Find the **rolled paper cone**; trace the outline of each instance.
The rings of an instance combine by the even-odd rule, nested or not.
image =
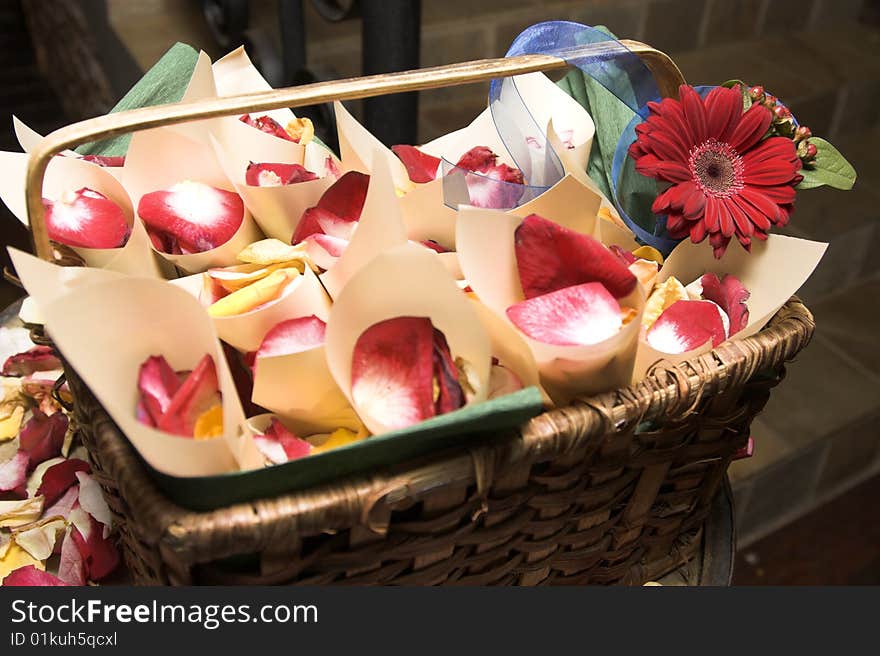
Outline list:
[[[176,184],[187,180],[200,182],[233,192],[234,187],[223,172],[211,145],[196,140],[168,128],[158,128],[133,134],[123,170],[123,182],[130,195],[133,207],[137,208],[143,195],[155,191],[168,189]],[[248,245],[264,237],[245,206],[242,221],[238,229],[227,242],[213,249],[194,254],[174,255],[156,251],[160,257],[189,273],[198,273],[208,268],[236,264],[236,255]]]
[[[543,386],[555,403],[562,405],[579,395],[598,393],[629,383],[634,365],[640,320],[645,300],[641,286],[637,285],[629,295],[619,300],[621,306],[635,309],[638,314],[613,337],[590,346],[557,346],[536,341],[520,333],[535,358]],[[457,226],[458,256],[465,278],[480,300],[503,320],[510,323],[505,310],[524,299],[519,278],[513,236],[523,217],[501,211],[461,206]],[[581,232],[578,228],[591,227],[589,214],[579,215],[568,213],[561,216],[560,225]],[[547,219],[557,221],[553,214],[541,214]],[[543,195],[532,202],[547,201]],[[511,322],[511,327],[519,332]]]
[[[262,460],[249,432],[244,430],[244,414],[213,326],[201,306],[186,292],[159,280],[129,277],[98,270],[82,270],[78,275],[86,277],[73,287],[62,282],[71,275],[65,268],[52,265],[31,257],[26,267],[29,279],[38,271],[42,286],[49,288],[53,280],[63,292],[39,304],[54,343],[144,459],[157,470],[174,476],[202,476],[261,466]],[[211,355],[216,366],[223,407],[224,427],[222,438],[199,440],[171,435],[137,422],[138,376],[141,365],[150,355],[164,355],[174,370],[189,370],[206,354]],[[36,297],[46,291],[38,286],[28,291]],[[30,257],[20,253],[15,259],[22,261]],[[99,325],[101,339],[94,338]]]
[[[179,102],[193,102],[218,97],[210,58],[204,51],[200,51],[187,87]],[[211,132],[219,126],[224,118],[215,118],[172,125],[169,129],[195,140],[208,144]]]
[[[470,300],[463,294],[435,255],[416,244],[405,244],[377,256],[351,279],[331,309],[325,341],[326,355],[331,374],[368,429],[375,434],[387,433],[388,428],[363,408],[354,403],[351,394],[352,355],[357,341],[364,331],[378,322],[402,316],[428,317],[435,328],[443,332],[453,358],[461,358],[467,362],[476,381],[474,397],[468,403],[476,403],[487,399],[491,358],[490,341]]]
[[[256,351],[268,331],[282,321],[299,316],[308,316],[312,314],[325,318],[330,306],[330,299],[317,277],[307,266],[304,273],[286,285],[279,298],[264,304],[253,310],[237,315],[212,318],[217,334],[221,339],[240,351],[247,352]],[[178,286],[199,300],[203,287],[203,273],[174,280],[171,284]]]
[[[289,243],[305,210],[316,205],[323,194],[336,179],[328,176],[300,183],[267,187],[246,185],[245,174],[250,162],[266,163],[302,163],[302,153],[291,155],[285,145],[291,143],[271,136],[273,143],[268,144],[263,140],[252,140],[251,135],[235,130],[226,132],[224,143],[212,137],[212,143],[216,154],[226,174],[250,211],[263,233],[270,237]],[[248,131],[255,131],[253,127],[237,122]],[[299,156],[298,160],[289,158]]]
[[[716,259],[708,239],[696,245],[689,240],[680,242],[666,260],[657,277],[657,285],[673,276],[686,286],[706,273],[714,273],[720,277],[724,274],[735,275],[750,293],[747,303],[749,315],[747,326],[730,339],[743,339],[760,331],[772,317],[806,281],[819,263],[829,244],[775,234],[771,234],[766,241],[752,240],[751,254],[732,241],[722,258]],[[685,353],[669,354],[652,348],[642,335],[639,341],[638,353],[633,376],[634,381],[641,380],[653,364],[661,360],[676,363],[701,355],[711,350],[711,343]]]
[[[13,129],[19,144],[25,153],[30,153],[44,137],[13,115],[12,117],[13,125]],[[78,157],[78,154],[71,150],[63,150],[60,155]]]
[[[140,221],[135,218],[130,197],[117,178],[105,168],[74,157],[56,156],[49,162],[43,184],[43,196],[56,201],[66,192],[73,191],[86,187],[103,194],[121,208],[131,229],[130,235],[124,246],[118,248],[98,249],[71,247],[89,266],[111,270],[138,276],[161,277],[161,270],[155,257],[147,234]],[[10,210],[24,225],[29,227],[25,196],[25,183],[28,155],[23,153],[0,152],[0,197]]]
[[[453,278],[458,281],[464,278],[458,258],[457,253],[453,252],[449,252],[445,253],[439,253],[437,254],[441,262]]]
[[[347,247],[332,267],[320,276],[321,280],[331,297],[335,300],[352,277],[375,257],[383,252],[406,243],[407,239],[399,205],[396,201],[395,187],[391,172],[382,153],[376,150],[373,157],[368,189],[358,224]]]
[[[272,90],[271,86],[263,77],[252,63],[242,46],[232,51],[213,64],[213,71],[215,87],[218,95],[224,97]],[[262,115],[269,115],[283,127],[296,117],[288,107],[258,113]],[[261,134],[268,138],[276,138],[252,128],[256,134]]]

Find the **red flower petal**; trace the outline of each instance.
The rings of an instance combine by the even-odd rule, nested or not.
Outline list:
[[[62,363],[52,347],[37,345],[26,351],[8,357],[3,365],[2,374],[6,376],[28,376],[38,371],[49,371],[61,369]]]
[[[703,101],[695,90],[688,85],[681,85],[679,91],[680,102],[683,109],[686,120],[691,129],[691,133],[697,143],[703,142],[710,136],[706,113]]]
[[[438,391],[435,403],[435,411],[437,415],[447,413],[462,407],[465,403],[465,397],[458,379],[458,372],[445,337],[441,331],[433,328],[433,375]]]
[[[674,303],[661,314],[646,335],[647,341],[654,349],[666,353],[674,354],[683,353],[698,348],[711,341],[713,347],[724,341],[726,336],[719,307],[711,301],[699,300],[680,300]]]
[[[723,142],[728,140],[738,124],[743,113],[742,94],[738,86],[729,89],[718,85],[710,91],[704,101],[707,113],[708,125],[708,136],[713,137]]]
[[[306,252],[313,263],[322,269],[327,270],[333,267],[337,260],[345,250],[348,245],[348,241],[329,236],[321,233],[317,233],[308,237],[305,241],[307,247]]]
[[[495,209],[509,209],[515,207],[525,191],[522,174],[518,169],[503,164],[489,168],[484,174],[472,173],[465,174],[465,180],[468,192],[469,203],[476,207]]]
[[[323,345],[326,331],[326,323],[312,314],[311,316],[296,318],[281,322],[272,328],[265,336],[256,354],[256,358],[289,355],[305,351]]]
[[[638,159],[636,163],[636,170],[641,174],[650,177],[654,177],[669,182],[678,183],[687,181],[691,179],[691,173],[687,166],[681,163],[674,161],[666,161],[659,159],[656,155],[648,154]]]
[[[534,214],[525,218],[515,232],[515,249],[520,279],[525,297],[529,299],[567,287],[593,281],[601,282],[613,296],[620,298],[629,294],[637,284],[637,280],[624,263],[598,241],[590,237],[568,229]]]
[[[622,248],[616,245],[610,245],[608,248],[625,266],[630,267],[628,266],[633,263],[638,259],[629,251],[623,250]]]
[[[0,464],[0,492],[7,492],[16,490],[25,484],[27,480],[28,462],[28,455],[24,450],[19,450],[12,458]]]
[[[256,128],[265,133],[290,141],[295,141],[280,124],[271,117],[267,115],[263,115],[253,119],[248,113],[239,118],[239,120],[251,126]]]
[[[138,206],[138,214],[147,226],[156,231],[163,232],[175,238],[191,252],[202,252],[213,249],[229,241],[240,227],[244,216],[244,207],[242,199],[236,193],[198,182],[187,181],[176,184],[167,190],[156,191],[143,195]]]
[[[359,219],[365,200],[369,184],[369,175],[354,171],[350,171],[340,178],[330,187],[324,193],[318,202],[317,206],[334,214],[341,219],[355,222]]]
[[[81,556],[87,580],[94,581],[100,581],[113,572],[119,564],[120,560],[119,553],[111,538],[103,538],[103,525],[90,515],[90,529],[87,536],[83,536],[75,526],[71,528],[71,535],[75,545]]]
[[[246,169],[245,180],[247,185],[264,187],[289,185],[318,179],[318,176],[298,164],[270,163],[257,163],[251,162]]]
[[[9,573],[2,581],[2,586],[7,587],[38,587],[66,586],[70,585],[50,573],[37,569],[32,565],[28,565],[17,569]]]
[[[60,455],[69,422],[67,416],[60,412],[56,412],[51,415],[46,415],[38,409],[34,409],[32,418],[25,425],[20,434],[20,443],[22,451],[26,452],[29,458],[29,469],[33,469],[37,465],[49,459]]]
[[[52,504],[44,503],[43,517],[61,516],[68,521],[70,513],[75,507],[78,507],[79,485],[73,485],[58,499]]]
[[[419,150],[419,149],[409,145],[395,145],[390,148],[403,163],[412,182],[417,183],[424,183],[432,181],[436,178],[441,160]]]
[[[138,382],[138,387],[140,394],[140,402],[150,421],[142,421],[148,425],[157,426],[162,417],[167,411],[173,397],[180,387],[180,381],[176,373],[162,355],[149,357],[140,367]]]
[[[715,303],[726,313],[729,319],[729,335],[734,335],[746,327],[749,317],[749,310],[746,302],[750,296],[750,292],[746,289],[739,279],[729,274],[723,275],[720,279],[715,273],[708,273],[701,277],[702,297]]]
[[[62,543],[58,574],[59,578],[68,585],[79,586],[84,586],[86,583],[86,569],[84,559],[76,540],[73,536],[74,531],[79,534],[77,528],[72,526],[66,535]]]
[[[437,242],[433,240],[425,240],[418,243],[429,249],[434,251],[438,253],[446,253],[451,251]]]
[[[456,166],[469,171],[484,172],[497,163],[497,156],[490,148],[483,146],[478,146],[471,149],[461,156]]]
[[[523,388],[523,384],[519,377],[510,369],[500,364],[493,364],[490,371],[489,388],[488,398],[492,399],[515,392]]]
[[[590,282],[566,288],[526,300],[509,307],[506,312],[511,322],[525,334],[536,341],[561,346],[594,345],[616,335],[622,324],[620,305],[601,282]]]
[[[287,429],[277,418],[273,418],[268,428],[263,435],[259,435],[254,437],[256,443],[261,452],[268,457],[271,462],[278,464],[306,456],[311,453],[312,445],[308,442],[298,437]]]
[[[78,158],[95,164],[96,164],[102,167],[116,168],[124,166],[125,160],[125,156],[112,156],[90,155],[85,155]]]
[[[157,423],[159,429],[164,431],[183,436],[192,437],[196,420],[200,414],[220,402],[218,381],[214,361],[210,355],[205,355],[191,372],[175,394],[165,413]]]
[[[402,428],[434,416],[435,410],[432,385],[433,373],[433,326],[427,317],[398,317],[374,324],[362,333],[355,344],[352,357],[351,392],[355,405],[389,429]]]
[[[771,112],[764,105],[754,104],[743,114],[738,125],[731,136],[728,142],[733,149],[741,153],[755,145],[767,132],[773,117]]]
[[[86,248],[117,248],[125,245],[131,232],[123,210],[117,204],[102,194],[89,188],[82,188],[74,192],[66,192],[60,199],[53,201],[44,198],[45,220],[50,238],[70,246]]]
[[[68,489],[77,483],[76,472],[90,472],[90,467],[88,463],[79,459],[68,459],[49,467],[45,472],[36,493],[44,497],[44,506],[50,506],[60,499]]]

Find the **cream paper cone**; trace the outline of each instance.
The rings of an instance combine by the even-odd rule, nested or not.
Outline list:
[[[22,281],[41,309],[54,342],[133,445],[151,466],[164,473],[177,476],[202,476],[261,466],[262,460],[248,432],[243,432],[245,418],[233,381],[212,325],[203,309],[189,294],[163,281],[123,276],[110,272],[58,267],[11,249],[15,261],[23,273]],[[190,370],[207,353],[214,359],[223,400],[224,428],[223,438],[200,440],[173,436],[137,422],[135,411],[138,395],[137,381],[140,365],[151,355],[164,355],[174,370]]]
[[[639,314],[612,338],[591,346],[557,346],[538,342],[522,334],[511,324],[529,346],[537,363],[543,385],[555,403],[562,405],[575,396],[601,392],[629,383],[635,358],[639,323],[645,300],[641,286],[637,285],[631,294],[619,300],[622,307],[633,307]],[[521,217],[500,211],[461,206],[457,226],[458,255],[465,278],[480,300],[506,322],[510,323],[506,313],[507,308],[524,299],[518,273],[514,244],[515,230],[522,221]],[[589,215],[561,215],[561,224],[573,230],[589,225]],[[550,213],[541,215],[550,220],[558,220]]]
[[[771,234],[766,241],[753,240],[750,254],[733,241],[720,259],[716,259],[708,239],[696,245],[689,240],[680,242],[665,261],[657,277],[657,285],[673,276],[686,286],[706,273],[731,274],[738,278],[750,293],[747,303],[749,314],[748,325],[730,339],[742,339],[756,334],[806,281],[819,263],[827,248],[827,244],[775,234]],[[711,350],[711,343],[683,354],[668,354],[650,347],[642,335],[639,341],[638,352],[633,377],[636,382],[642,379],[649,368],[660,359],[675,363],[701,355]]]
[[[144,193],[168,189],[175,184],[187,180],[197,181],[228,190],[233,190],[233,186],[223,172],[210,145],[195,140],[168,128],[159,128],[135,133],[132,137],[123,172],[123,183],[128,191],[135,211]],[[238,253],[248,245],[263,238],[249,211],[245,208],[242,223],[231,239],[219,247],[200,253],[181,255],[158,253],[160,257],[189,273],[201,272],[208,268],[236,264]]]
[[[286,285],[280,297],[249,312],[232,316],[211,318],[218,335],[221,339],[240,351],[252,352],[258,349],[267,332],[277,324],[288,319],[314,314],[325,317],[330,305],[330,300],[316,275],[307,266],[305,272]],[[171,283],[183,289],[198,300],[201,296],[205,274],[197,274],[176,280]]]
[[[376,150],[373,158],[368,189],[358,224],[346,249],[331,268],[320,276],[321,280],[331,297],[336,300],[349,280],[375,257],[383,252],[406,243],[406,234],[399,206],[396,201],[395,188],[391,172],[382,153]]]
[[[131,229],[131,233],[125,245],[120,248],[103,249],[73,248],[89,266],[123,272],[131,275],[151,277],[161,277],[161,272],[145,229],[134,216],[131,200],[120,182],[104,168],[86,161],[71,157],[55,156],[50,162],[44,178],[43,196],[52,200],[60,198],[63,193],[87,187],[103,194],[122,208]],[[0,196],[9,209],[24,225],[29,227],[24,188],[28,155],[24,153],[0,152]]]
[[[486,400],[491,359],[490,341],[470,300],[462,293],[434,254],[415,244],[406,244],[377,256],[351,280],[332,308],[328,322],[325,345],[328,364],[332,375],[367,427],[374,434],[386,433],[388,428],[362,408],[358,408],[351,396],[351,366],[355,343],[366,329],[381,321],[401,316],[429,317],[434,327],[444,333],[453,358],[460,357],[468,363],[474,382],[475,394],[470,404]]]

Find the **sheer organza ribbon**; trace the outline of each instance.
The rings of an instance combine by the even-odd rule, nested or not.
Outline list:
[[[599,83],[636,114],[618,142],[612,165],[612,199],[623,221],[628,225],[639,240],[667,254],[677,242],[662,235],[665,222],[660,218],[657,222],[655,233],[646,230],[632,219],[622,207],[617,186],[629,146],[635,138],[635,127],[647,113],[647,103],[661,96],[651,73],[638,56],[615,39],[595,28],[568,21],[551,21],[536,24],[526,29],[515,39],[506,55],[547,54],[559,57]],[[529,184],[523,185],[492,179],[482,174],[466,171],[443,159],[441,166],[444,182],[444,201],[450,207],[457,208],[459,204],[472,204],[469,190],[480,184],[484,194],[487,187],[493,186],[493,197],[507,203],[500,209],[509,209],[526,203],[549,189],[565,176],[562,162],[545,137],[547,126],[541,126],[530,112],[516,87],[515,77],[492,80],[489,95],[489,105],[496,128],[509,154]],[[601,123],[602,116],[595,117]]]

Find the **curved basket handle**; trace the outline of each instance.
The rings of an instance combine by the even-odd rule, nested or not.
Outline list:
[[[141,108],[93,118],[63,127],[47,135],[31,152],[28,162],[26,182],[26,200],[30,226],[36,254],[47,261],[53,261],[42,202],[43,179],[51,158],[63,150],[85,143],[136,131],[192,121],[245,113],[347,100],[466,84],[540,71],[558,70],[569,67],[563,59],[548,55],[523,55],[515,57],[474,61],[416,70],[325,82],[254,93],[198,101]],[[681,72],[669,56],[641,42],[623,39],[622,44],[640,57],[652,73],[663,97],[677,97],[678,88],[684,81]],[[602,42],[584,47],[584,54],[599,54],[611,48]]]

